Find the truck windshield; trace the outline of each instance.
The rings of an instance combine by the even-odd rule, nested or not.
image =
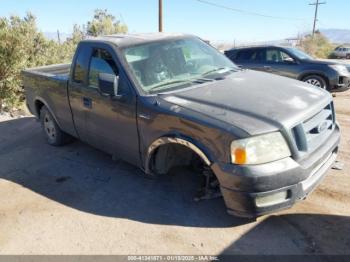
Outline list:
[[[147,93],[157,93],[174,90],[188,86],[199,80],[207,81],[232,72],[239,70],[234,64],[217,50],[197,38],[186,38],[186,39],[163,41],[154,43],[149,43],[131,47],[124,49],[125,58],[132,72],[143,90]]]
[[[302,60],[307,60],[305,59],[312,60],[313,60],[313,57],[300,50],[296,48],[288,48],[289,52],[291,52],[293,55]]]

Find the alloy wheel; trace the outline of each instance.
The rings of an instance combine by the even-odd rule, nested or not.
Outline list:
[[[322,84],[320,80],[313,78],[309,78],[311,79],[307,79],[305,82],[309,84],[313,85],[317,87],[325,89],[325,88]]]

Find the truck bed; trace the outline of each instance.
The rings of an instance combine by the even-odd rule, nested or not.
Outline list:
[[[54,64],[56,65],[52,65],[39,67],[28,69],[23,71],[24,74],[28,73],[28,74],[58,79],[59,80],[68,80],[71,64]]]
[[[30,111],[39,118],[41,106],[45,105],[52,113],[56,118],[62,129],[74,135],[75,133],[70,106],[68,91],[67,85],[68,87],[70,68],[70,64],[58,64],[54,65],[40,67],[24,70],[22,73],[23,84],[26,97],[26,102]]]

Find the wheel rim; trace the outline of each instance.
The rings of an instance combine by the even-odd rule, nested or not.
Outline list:
[[[55,139],[56,135],[56,129],[53,120],[50,115],[46,114],[44,120],[44,128],[47,135],[50,139]]]
[[[309,84],[313,85],[317,87],[322,88],[324,89],[324,85],[322,85],[321,81],[317,79],[313,78],[309,78],[311,79],[307,79],[305,82]]]

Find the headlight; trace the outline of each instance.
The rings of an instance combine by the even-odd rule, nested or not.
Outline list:
[[[336,71],[340,74],[343,74],[348,75],[349,73],[349,72],[348,68],[344,65],[338,64],[340,65],[330,65],[331,68]]]
[[[248,165],[261,164],[270,162],[282,159],[291,156],[290,150],[284,138],[280,132],[276,132],[268,134],[257,136],[245,139],[236,140],[231,143],[231,159],[233,164]]]

